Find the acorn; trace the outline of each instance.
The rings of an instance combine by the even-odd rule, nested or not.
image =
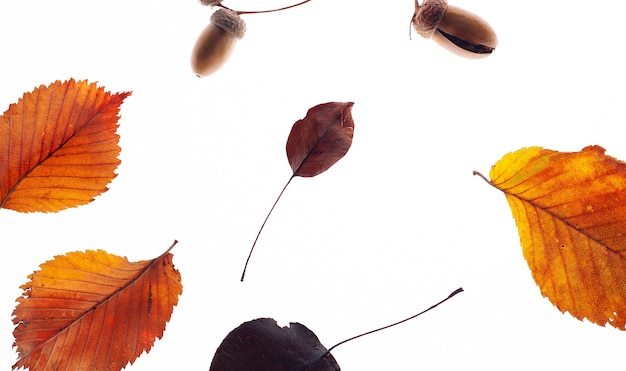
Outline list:
[[[460,8],[448,5],[446,0],[424,0],[421,5],[415,0],[415,12],[412,19],[412,25],[420,36],[427,38],[431,38],[446,49],[458,55],[468,58],[480,58],[490,55],[495,49],[498,42],[496,34],[489,24],[479,16]]]
[[[206,6],[210,6],[212,7],[221,3],[224,0],[199,0],[201,4],[202,5]]]
[[[205,77],[217,71],[226,61],[232,52],[236,41],[245,35],[246,27],[245,23],[241,18],[238,12],[228,9],[220,8],[212,14],[209,25],[203,30],[197,40],[192,52],[191,63],[193,72],[199,77]]]

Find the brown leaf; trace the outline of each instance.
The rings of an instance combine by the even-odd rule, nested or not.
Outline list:
[[[229,333],[218,348],[211,363],[210,371],[236,370],[241,371],[262,371],[266,370],[281,371],[305,370],[310,371],[337,371],[341,369],[334,358],[320,342],[316,335],[301,323],[290,323],[289,327],[279,327],[274,319],[266,318],[260,318],[255,320],[244,323]]]
[[[345,103],[331,102],[330,103],[320,104],[309,109],[304,119],[299,120],[293,125],[287,141],[286,148],[287,156],[293,173],[283,188],[266,217],[252,245],[241,276],[241,281],[244,280],[248,264],[255,246],[268,219],[286,189],[295,176],[308,177],[313,177],[327,170],[346,154],[351,145],[354,131],[354,124],[351,114],[351,109],[354,103],[350,102]]]
[[[131,92],[111,94],[95,84],[71,80],[62,83],[58,81],[46,87],[42,85],[24,96],[15,104],[11,104],[0,120],[0,207],[23,212],[52,212],[89,203],[96,196],[107,190],[106,186],[116,175],[114,171],[120,163],[118,157],[120,150],[118,143],[119,137],[116,133],[119,108],[122,102]]]
[[[141,353],[150,350],[156,338],[160,338],[182,291],[181,275],[173,266],[171,250],[172,246],[168,251],[156,259],[131,263],[125,258],[109,254],[102,250],[70,253],[55,258],[41,265],[41,269],[29,276],[30,281],[20,287],[26,291],[17,300],[18,304],[13,313],[14,335],[19,357],[12,369],[23,367],[32,370],[97,370],[116,371],[122,369],[128,362],[132,364]]]
[[[605,154],[605,150],[598,146],[588,146],[580,152],[566,153],[543,149],[539,147],[525,148],[505,156],[490,170],[491,185],[504,192],[517,224],[524,256],[541,291],[553,304],[563,312],[567,311],[580,320],[584,318],[599,325],[609,324],[624,331],[626,324],[626,164]]]
[[[346,154],[352,143],[354,124],[351,114],[351,109],[354,103],[350,102],[345,103],[331,102],[318,105],[309,109],[305,118],[297,121],[293,126],[288,138],[286,148],[288,160],[294,176],[313,177],[327,170]]]

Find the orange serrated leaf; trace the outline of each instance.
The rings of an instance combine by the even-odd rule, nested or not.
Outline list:
[[[12,369],[27,368],[31,370],[99,370],[116,371],[135,361],[144,351],[149,352],[156,338],[160,338],[182,291],[181,276],[172,263],[173,256],[169,251],[176,243],[157,259],[131,263],[125,258],[109,254],[103,250],[67,253],[41,265],[39,270],[29,276],[30,281],[20,287],[26,291],[17,300],[18,304],[13,313],[13,322],[16,326],[13,333],[19,357]]]
[[[354,124],[351,114],[352,102],[340,103],[336,101],[318,105],[309,109],[304,119],[299,120],[294,124],[287,140],[286,149],[288,160],[293,172],[293,176],[308,177],[313,177],[327,170],[346,154],[351,146],[354,130]]]
[[[537,147],[526,148],[506,155],[490,170],[491,185],[504,192],[517,224],[524,256],[541,291],[562,312],[568,312],[579,320],[585,319],[602,326],[607,323],[624,331],[626,324],[626,163],[604,154],[605,150],[598,146],[588,146],[579,152],[565,153],[548,150]]]
[[[114,171],[121,161],[117,158],[121,150],[118,145],[119,137],[116,133],[120,105],[130,92],[112,94],[92,83],[70,80],[62,83],[58,81],[46,87],[42,85],[20,98],[17,104],[11,104],[1,118],[0,125],[0,207],[22,212],[54,212],[88,203],[96,196],[108,190],[106,186],[116,175]]]

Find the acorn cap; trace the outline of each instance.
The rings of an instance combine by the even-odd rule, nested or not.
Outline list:
[[[421,6],[416,2],[416,10],[412,22],[415,29],[419,35],[425,38],[431,38],[437,28],[445,13],[448,5],[446,0],[425,0]]]
[[[221,8],[213,13],[210,19],[211,22],[216,25],[238,38],[242,38],[245,34],[246,28],[245,22],[241,18],[238,13],[232,10],[226,9]]]
[[[208,6],[214,6],[221,3],[224,0],[199,0],[201,4],[201,5]]]

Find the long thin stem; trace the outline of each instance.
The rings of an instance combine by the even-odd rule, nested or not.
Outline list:
[[[259,230],[251,248],[244,267],[241,277],[240,281],[243,282],[248,264],[250,260],[252,253],[261,233],[271,214],[284,192],[294,177],[296,175],[292,175],[287,182],[281,191],[270,210],[267,215]]]
[[[304,0],[299,3],[295,4],[294,4],[280,8],[268,10],[254,11],[239,11],[231,9],[221,4],[222,3],[220,3],[216,5],[225,9],[235,11],[236,13],[240,15],[245,14],[254,14],[267,13],[280,11],[296,7],[311,1],[312,0]]]
[[[323,354],[315,360],[307,364],[299,369],[304,369],[320,361],[330,353],[334,349],[340,345],[363,336],[371,334],[403,323],[419,316],[433,309],[441,304],[445,302],[457,294],[464,291],[461,287],[451,293],[444,299],[433,305],[427,309],[419,313],[407,318],[389,325],[384,326],[352,337],[342,341],[336,344],[331,347]]]

